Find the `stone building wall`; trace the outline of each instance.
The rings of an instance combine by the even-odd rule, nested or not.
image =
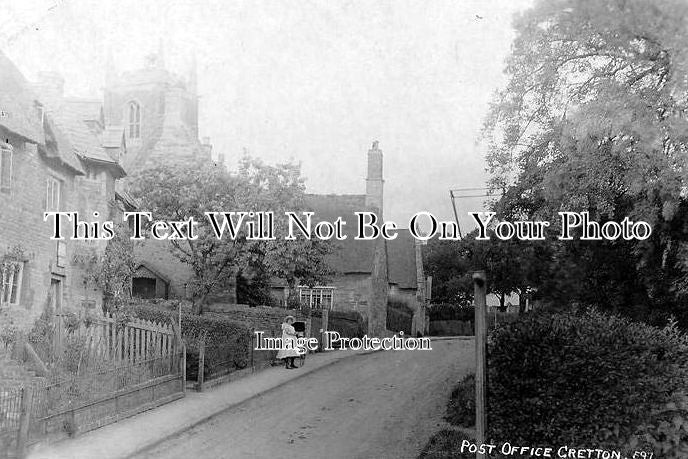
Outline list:
[[[77,308],[83,296],[90,296],[90,292],[84,291],[81,279],[76,279],[72,261],[76,245],[71,241],[64,241],[66,249],[63,266],[57,264],[58,242],[50,239],[52,232],[52,224],[43,220],[43,214],[46,209],[46,185],[49,175],[61,180],[60,210],[74,210],[78,189],[75,185],[74,173],[66,169],[50,167],[40,156],[36,144],[25,142],[1,129],[2,137],[13,146],[12,177],[11,189],[0,191],[0,256],[7,255],[15,246],[23,249],[23,270],[19,300],[19,304],[7,306],[14,322],[24,329],[28,329],[44,310],[48,302],[52,278],[60,282],[63,293],[62,305],[64,311]]]

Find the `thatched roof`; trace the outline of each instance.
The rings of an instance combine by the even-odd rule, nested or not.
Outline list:
[[[398,235],[396,239],[387,241],[388,267],[389,282],[403,289],[411,288],[412,289],[417,288],[417,278],[415,240],[407,228],[398,231]]]

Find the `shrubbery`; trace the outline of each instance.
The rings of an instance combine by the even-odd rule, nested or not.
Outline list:
[[[428,309],[430,321],[444,321],[448,320],[467,321],[474,321],[474,307],[463,307],[452,304],[443,303],[441,304],[432,304]]]
[[[447,408],[446,419],[450,424],[469,428],[475,425],[476,404],[475,397],[475,374],[467,374],[464,378],[453,390]]]
[[[248,325],[214,315],[206,314],[200,315],[182,312],[181,316],[182,334],[184,340],[187,345],[187,376],[192,380],[197,377],[198,367],[199,339],[205,334],[206,339],[205,358],[205,372],[208,377],[210,372],[217,371],[221,367],[227,370],[245,368],[250,358],[250,348],[252,341],[251,330]],[[143,319],[161,323],[168,323],[177,324],[179,312],[148,304],[131,304],[130,308],[134,315]]]
[[[490,437],[496,441],[505,440],[513,444],[591,446],[613,449],[644,447],[653,450],[657,457],[686,457],[688,444],[688,400],[682,392],[688,380],[688,339],[671,325],[661,329],[592,311],[583,313],[528,314],[517,322],[503,326],[492,334],[489,349],[489,372],[488,413]]]
[[[413,311],[406,302],[398,299],[390,298],[387,303],[386,328],[396,333],[402,331],[409,336],[411,335],[413,319]]]
[[[367,333],[367,322],[359,312],[355,311],[329,311],[328,316],[328,329],[337,332],[343,337],[351,338],[356,337],[361,338]],[[311,316],[315,319],[312,328],[316,331],[316,326],[319,327],[319,321],[322,316],[322,309],[310,309]],[[309,308],[305,308],[300,311],[304,316],[308,316],[309,312]]]

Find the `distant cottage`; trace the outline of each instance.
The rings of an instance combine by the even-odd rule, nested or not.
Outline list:
[[[306,196],[306,204],[314,213],[314,221],[332,221],[341,216],[346,223],[345,232],[347,239],[335,242],[339,248],[330,256],[330,263],[337,273],[329,284],[315,287],[298,286],[298,297],[303,305],[332,310],[349,310],[358,311],[369,320],[369,333],[381,336],[384,332],[387,300],[391,297],[399,299],[407,303],[414,310],[413,332],[426,333],[426,306],[428,299],[420,243],[405,229],[400,230],[397,239],[386,241],[381,238],[371,241],[354,240],[356,218],[354,211],[373,211],[382,217],[384,198],[383,157],[378,142],[374,142],[367,156],[368,163],[365,194],[355,195],[325,195],[311,194]],[[285,282],[274,279],[272,289],[275,297],[285,304],[289,293]]]

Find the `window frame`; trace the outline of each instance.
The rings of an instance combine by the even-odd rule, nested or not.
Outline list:
[[[332,286],[316,286],[312,287],[304,286],[298,286],[299,301],[303,305],[313,309],[323,309],[334,310],[334,297],[336,288]],[[325,300],[329,300],[327,305],[325,304]]]
[[[0,307],[15,306],[20,304],[23,280],[24,266],[24,262],[12,259],[5,259],[2,263],[2,269],[0,273]],[[9,270],[9,276],[7,271],[3,268],[6,266],[16,266],[16,269]],[[5,290],[9,285],[10,291]],[[14,295],[14,302],[12,300]]]
[[[134,100],[132,100],[127,103],[126,115],[127,123],[127,138],[132,139],[141,139],[141,129],[142,111],[141,104]],[[132,132],[135,130],[136,136],[132,135]]]
[[[61,240],[56,240],[56,267],[60,268],[64,268],[67,263],[67,246],[65,241]]]
[[[52,175],[48,175],[46,182],[46,212],[54,211],[59,212],[62,198],[62,180]],[[52,202],[55,195],[56,197],[56,203]],[[55,194],[55,188],[58,192]],[[51,204],[56,204],[55,206],[51,206]],[[53,186],[51,189],[51,184]]]

